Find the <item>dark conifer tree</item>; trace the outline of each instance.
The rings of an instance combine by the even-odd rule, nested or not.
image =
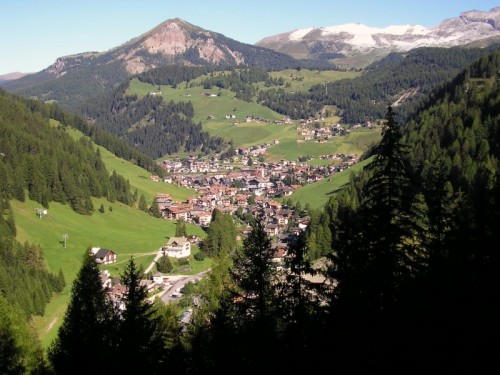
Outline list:
[[[63,323],[59,330],[58,335],[49,348],[48,357],[54,369],[57,374],[67,374],[77,372],[84,373],[111,374],[116,373],[116,349],[115,345],[117,338],[115,309],[107,298],[101,283],[99,271],[94,259],[87,250],[83,257],[83,264],[73,284],[71,297]]]
[[[360,210],[363,219],[363,225],[360,232],[357,236],[357,243],[350,251],[358,254],[360,263],[356,265],[352,262],[353,267],[360,267],[357,272],[351,274],[353,278],[362,278],[370,281],[365,284],[366,290],[350,290],[359,302],[366,303],[365,307],[380,311],[395,303],[401,291],[403,280],[407,278],[415,259],[414,249],[411,245],[415,234],[415,223],[411,221],[414,216],[412,212],[412,200],[410,188],[409,168],[407,164],[407,149],[401,142],[401,131],[391,107],[389,107],[382,133],[382,139],[377,149],[377,156],[367,169],[372,174],[363,190],[363,199]],[[345,279],[341,281],[346,287],[349,282]],[[357,273],[362,272],[363,276]],[[348,277],[348,273],[343,274]]]
[[[152,204],[150,208],[150,213],[153,217],[160,218],[162,217],[162,215],[160,211],[158,203],[155,198],[154,200],[153,198]]]
[[[148,211],[148,207],[146,199],[144,195],[145,194],[141,194],[138,205],[139,210],[146,212]]]
[[[159,272],[165,273],[169,273],[172,271],[173,267],[173,266],[168,256],[164,255],[158,260],[156,265]]]
[[[186,237],[187,235],[186,226],[184,220],[180,219],[178,219],[176,223],[175,233],[175,237]]]
[[[274,251],[271,247],[271,241],[265,232],[263,224],[259,219],[252,223],[252,231],[244,241],[242,252],[236,256],[232,273],[234,288],[231,296],[222,302],[221,308],[217,313],[215,326],[220,328],[223,335],[229,340],[227,349],[232,357],[224,366],[240,365],[244,367],[247,374],[256,371],[269,371],[273,364],[273,348],[277,344],[278,326],[277,306],[275,302],[277,283],[276,266],[273,261]],[[242,334],[245,340],[237,340]],[[263,341],[262,337],[267,337]]]
[[[118,373],[156,373],[158,365],[158,356],[163,344],[154,334],[156,329],[157,322],[154,316],[154,309],[150,302],[147,301],[147,294],[146,287],[140,283],[143,273],[141,269],[137,267],[132,257],[128,263],[121,277],[123,285],[126,287],[126,294],[124,298],[124,309],[121,315],[119,326],[119,343],[118,348],[120,356]]]

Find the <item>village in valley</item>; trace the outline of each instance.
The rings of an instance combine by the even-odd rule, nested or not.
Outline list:
[[[237,224],[238,232],[237,240],[243,240],[251,231],[250,220],[257,217],[262,221],[266,233],[271,240],[274,256],[273,261],[279,264],[283,262],[290,247],[308,226],[309,218],[307,207],[301,207],[300,202],[294,202],[289,197],[298,189],[306,185],[326,179],[331,180],[332,176],[355,165],[361,158],[356,154],[334,153],[315,156],[320,162],[311,164],[315,157],[308,155],[298,156],[296,160],[266,161],[270,148],[280,144],[279,138],[266,143],[236,148],[233,155],[188,155],[184,157],[173,157],[157,162],[165,173],[163,177],[152,175],[148,178],[158,184],[158,190],[153,203],[163,219],[194,224],[205,230],[209,229],[214,210],[231,215]],[[182,280],[191,280],[192,276],[167,274],[159,272],[156,266],[159,259],[164,256],[188,263],[192,256],[191,246],[200,244],[201,238],[194,235],[182,237],[171,237],[166,244],[154,252],[155,258],[144,273],[145,277],[141,282],[148,292],[151,301],[159,297],[166,303],[177,300],[183,295]],[[297,122],[296,142],[328,143],[333,137],[342,137],[361,127],[368,129],[378,128],[378,124],[373,124],[369,121],[346,128],[335,122],[329,122],[321,112],[314,118],[304,119]],[[103,287],[118,308],[123,308],[122,303],[126,290],[120,282],[112,282],[112,275],[103,267],[101,277]],[[91,252],[98,264],[104,266],[116,263],[117,257],[112,250],[93,248]],[[174,200],[168,192],[168,188],[162,189],[161,184],[169,184],[194,190],[195,194],[182,201]],[[294,124],[288,117],[272,121],[263,117],[245,116],[243,123],[264,123],[277,126]],[[234,127],[241,124],[233,113],[224,117],[230,121],[228,125]],[[216,116],[208,115],[206,120],[214,120]],[[189,318],[183,317],[184,324],[189,322]]]
[[[204,228],[209,227],[213,209],[217,209],[223,213],[231,214],[241,219],[245,214],[258,215],[263,218],[267,234],[276,241],[305,228],[307,219],[301,219],[292,207],[287,207],[276,198],[286,198],[303,185],[322,180],[355,164],[360,159],[354,154],[347,155],[343,154],[322,155],[321,158],[335,160],[338,164],[312,166],[304,162],[285,161],[249,163],[249,161],[264,153],[267,145],[236,149],[236,154],[229,164],[226,159],[221,162],[215,159],[201,161],[198,157],[189,156],[182,162],[178,160],[164,160],[161,164],[162,168],[168,172],[168,176],[162,179],[157,176],[150,176],[152,180],[194,189],[197,193],[183,202],[177,202],[171,199],[169,194],[159,192],[156,197],[156,202],[163,217],[172,220],[182,220],[196,224]]]
[[[208,230],[214,209],[232,215],[239,223],[239,240],[252,231],[247,218],[258,216],[263,222],[267,235],[271,238],[275,256],[274,261],[282,262],[287,253],[288,248],[307,227],[309,220],[307,212],[297,212],[295,207],[286,200],[297,189],[307,184],[322,180],[350,167],[360,160],[356,154],[338,154],[321,155],[320,159],[330,160],[330,164],[311,166],[304,157],[296,161],[263,162],[263,156],[271,144],[235,149],[235,154],[232,158],[220,160],[216,158],[188,156],[184,159],[163,160],[160,164],[166,175],[163,179],[156,175],[149,176],[151,180],[159,184],[155,202],[162,217],[167,220],[180,221],[197,225]],[[159,297],[169,289],[177,278],[157,272],[154,268],[155,262],[162,255],[177,259],[191,256],[191,244],[198,244],[200,238],[196,236],[173,237],[158,251],[155,260],[146,271],[151,277],[141,282],[151,294]],[[170,194],[161,191],[161,184],[171,184],[193,189],[197,193],[182,202],[173,200]],[[103,269],[101,277],[102,282],[112,300],[119,304],[125,290],[121,284],[112,285],[110,272]],[[104,265],[116,263],[116,255],[112,250],[95,248],[92,251],[97,263]],[[172,295],[181,296],[180,290],[176,290]]]

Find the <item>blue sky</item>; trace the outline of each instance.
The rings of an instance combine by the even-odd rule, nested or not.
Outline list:
[[[431,27],[445,19],[456,17],[462,12],[470,10],[486,11],[500,5],[500,1],[478,0],[424,0],[414,1],[392,0],[282,0],[127,0],[0,0],[0,75],[12,72],[35,72],[44,69],[53,63],[58,57],[86,51],[106,51],[148,31],[165,20],[178,17],[203,28],[223,34],[238,41],[253,44],[264,37],[300,28],[330,26],[354,22],[376,27],[382,27],[394,24],[418,24]]]

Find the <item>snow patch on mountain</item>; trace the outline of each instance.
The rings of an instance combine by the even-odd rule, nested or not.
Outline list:
[[[288,38],[290,39],[288,40],[293,40],[295,41],[300,40],[306,35],[310,32],[314,30],[314,28],[307,28],[305,29],[299,29],[291,33]]]
[[[264,38],[255,45],[271,48],[281,52],[287,52],[293,55],[293,50],[304,54],[304,47],[308,50],[311,57],[332,53],[341,54],[345,56],[353,56],[374,52],[379,56],[394,51],[402,52],[421,47],[450,47],[468,44],[477,41],[495,39],[500,40],[500,7],[496,7],[487,12],[471,11],[461,13],[459,17],[448,19],[433,27],[427,27],[419,25],[391,25],[383,28],[373,27],[358,23],[353,23],[317,28],[307,28]],[[300,44],[301,48],[293,49]]]

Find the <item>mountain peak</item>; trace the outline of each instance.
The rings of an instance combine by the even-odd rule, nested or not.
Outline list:
[[[373,60],[394,51],[402,52],[421,47],[449,47],[468,44],[479,41],[494,40],[500,40],[500,7],[496,7],[487,12],[473,10],[461,13],[458,17],[445,20],[436,26],[429,28],[419,25],[392,25],[382,28],[373,27],[358,23],[353,23],[317,28],[300,29],[268,37],[261,40],[256,45],[287,53],[297,58],[327,58],[339,63],[338,57],[351,60],[359,56],[365,63],[370,62],[367,55],[372,55]]]

